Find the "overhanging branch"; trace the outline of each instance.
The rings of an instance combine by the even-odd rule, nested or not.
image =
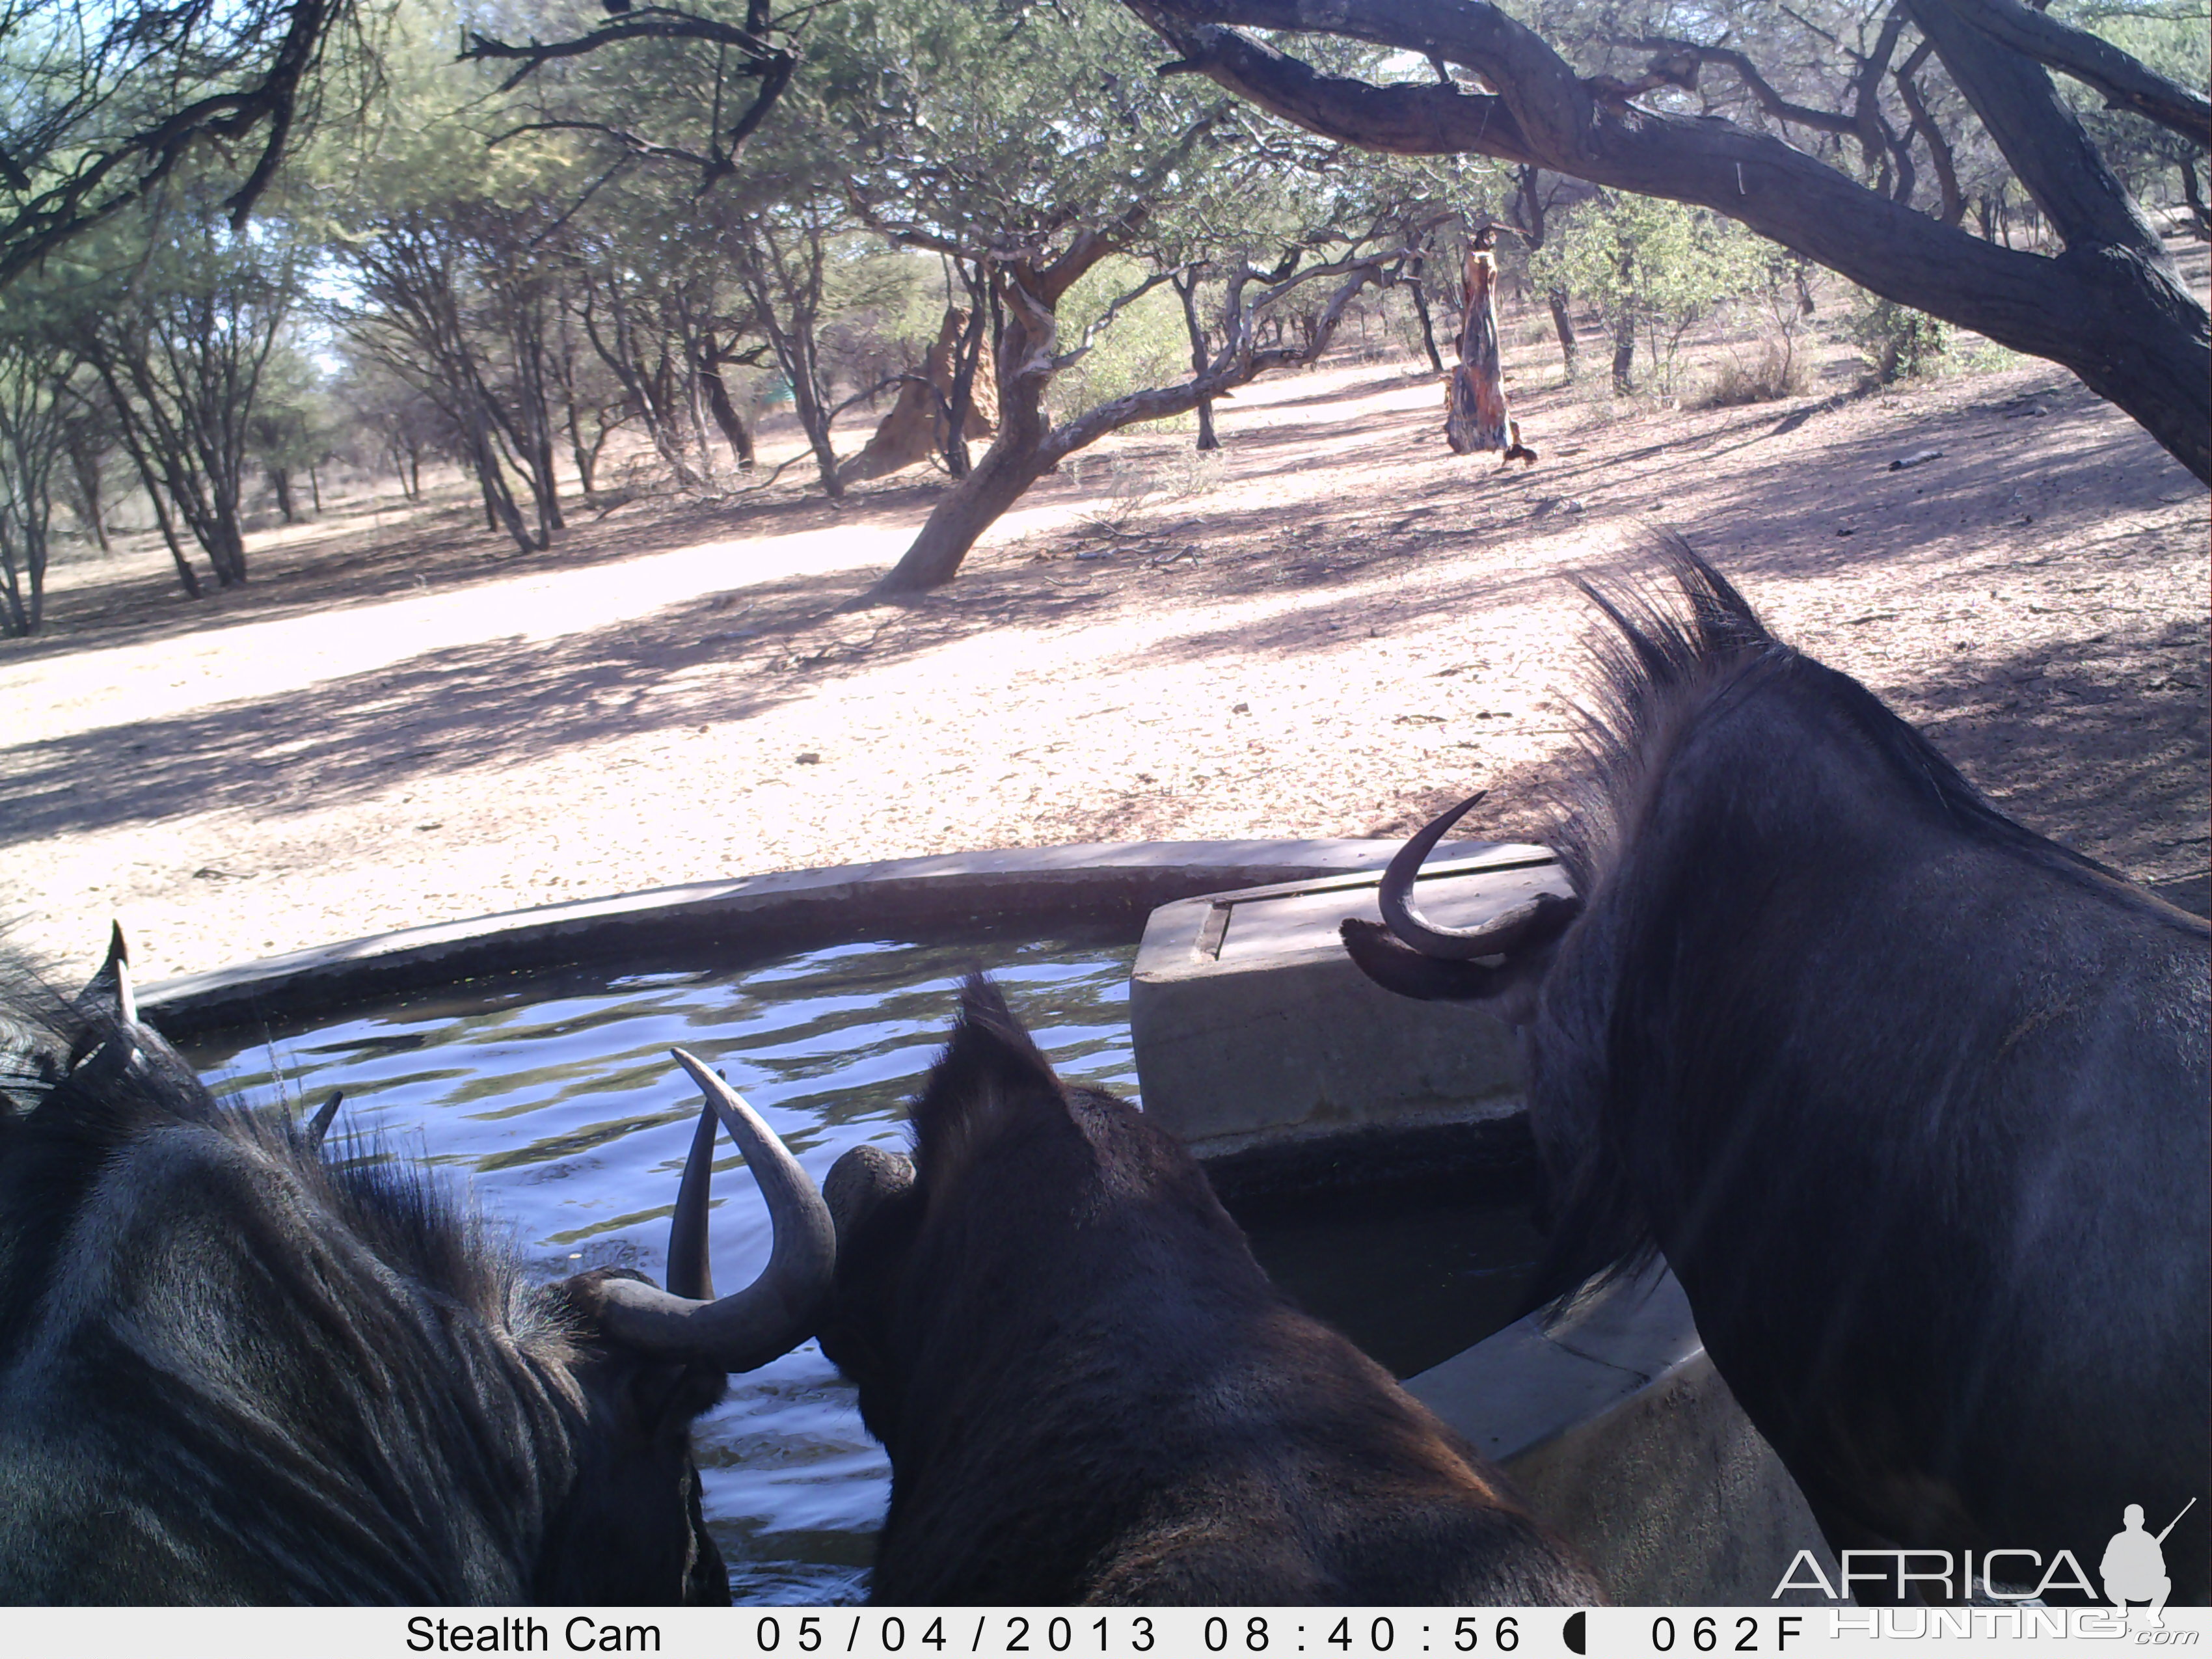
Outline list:
[[[2013,0],[1950,0],[1951,9],[1992,40],[2073,77],[2105,95],[2116,106],[2133,112],[2204,147],[2212,148],[2212,99],[2159,75],[2121,48],[2099,36]]]
[[[2212,481],[2212,319],[2181,283],[2156,236],[2051,88],[2042,68],[1966,24],[1951,0],[1899,0],[2067,243],[2057,258],[2002,248],[1890,200],[1779,138],[1717,119],[1644,110],[1581,78],[1540,39],[1482,0],[1123,0],[1176,51],[1179,70],[1191,70],[1307,129],[1364,149],[1404,154],[1474,154],[1540,167],[1599,185],[1710,208],[1878,293],[2064,366],[2138,420],[2201,479]],[[1241,33],[1246,27],[1345,37],[1433,57],[1474,70],[1495,96],[1434,86],[1378,87],[1322,73]],[[1859,67],[1857,96],[1869,110],[1887,51]],[[1883,48],[1893,50],[1899,18],[1893,12],[1882,31]]]

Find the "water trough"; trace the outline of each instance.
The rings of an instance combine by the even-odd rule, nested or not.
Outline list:
[[[349,1090],[349,1117],[402,1152],[460,1166],[550,1273],[616,1260],[654,1270],[694,1105],[670,1077],[665,1050],[679,1041],[720,1063],[818,1177],[847,1146],[898,1137],[897,1108],[943,1035],[957,975],[972,963],[991,967],[1066,1073],[1133,1095],[1194,1147],[1277,1279],[1408,1380],[1408,1387],[1509,1468],[1541,1510],[1590,1553],[1621,1601],[1764,1601],[1796,1549],[1820,1544],[1796,1490],[1715,1377],[1670,1277],[1615,1288],[1547,1329],[1510,1319],[1534,1253],[1533,1161],[1507,1035],[1479,1015],[1391,998],[1359,978],[1334,943],[1340,915],[1369,914],[1389,842],[1301,842],[1075,847],[901,860],[690,886],[511,914],[334,945],[149,988],[143,1007],[204,1067],[264,1086],[280,1071],[317,1100],[327,1083]],[[857,1595],[885,1472],[839,1380],[811,1347],[738,1382],[702,1433],[710,1511],[742,1598],[818,1601]],[[1424,880],[1425,908],[1463,925],[1559,878],[1543,848],[1468,845]],[[716,1273],[741,1280],[761,1254],[742,1177],[722,1176]]]

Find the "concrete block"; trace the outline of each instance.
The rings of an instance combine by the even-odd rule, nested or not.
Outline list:
[[[1705,1353],[1680,1285],[1662,1262],[1641,1276],[1581,1298],[1548,1328],[1534,1315],[1407,1382],[1408,1390],[1504,1468],[1532,1507],[1590,1558],[1617,1605],[1829,1605],[1814,1592],[1771,1595],[1800,1549],[1812,1550],[1832,1583],[1838,1568],[1799,1489],[1732,1397]]]
[[[1298,1134],[1332,1135],[1362,1127],[1503,1117],[1520,1109],[1522,1083],[1516,1043],[1501,1022],[1465,1006],[1417,1001],[1384,991],[1361,975],[1341,950],[1337,924],[1348,915],[1379,920],[1377,872],[1217,893],[1163,906],[1151,915],[1131,980],[1131,1034],[1145,1109],[1206,1157]],[[1529,845],[1460,843],[1463,850],[1425,871],[1416,890],[1422,912],[1440,924],[1476,926],[1540,891],[1568,892],[1564,873],[1547,849]]]

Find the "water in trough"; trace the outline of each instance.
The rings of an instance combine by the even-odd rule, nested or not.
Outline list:
[[[700,1101],[667,1054],[682,1045],[723,1071],[819,1181],[848,1148],[869,1142],[904,1149],[903,1109],[949,1028],[958,979],[973,965],[988,969],[1063,1076],[1138,1097],[1126,1010],[1133,946],[1123,931],[1067,929],[1048,941],[984,938],[953,945],[885,941],[839,945],[763,961],[624,971],[601,965],[477,981],[270,1032],[210,1036],[187,1049],[216,1084],[312,1107],[337,1087],[347,1094],[339,1124],[390,1153],[452,1168],[550,1275],[613,1262],[659,1275],[668,1218]],[[888,1464],[860,1425],[852,1392],[811,1345],[742,1377],[697,1433],[705,1504],[740,1601],[842,1601],[863,1596],[872,1538],[887,1497]],[[1510,1316],[1538,1242],[1524,1206],[1398,1193],[1368,1205],[1340,1194],[1311,1204],[1273,1202],[1251,1224],[1255,1251],[1277,1280],[1402,1376],[1487,1335]],[[717,1165],[714,1277],[725,1290],[747,1282],[767,1255],[768,1228],[748,1176],[726,1138]]]

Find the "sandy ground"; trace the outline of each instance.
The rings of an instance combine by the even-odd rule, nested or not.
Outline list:
[[[912,473],[838,510],[787,494],[718,507],[636,504],[578,527],[547,556],[514,556],[459,501],[404,516],[386,511],[261,538],[248,586],[191,606],[152,549],[57,570],[48,636],[0,644],[0,905],[18,941],[73,973],[89,968],[113,915],[131,928],[143,976],[155,978],[389,928],[702,878],[956,849],[1114,840],[1395,834],[1446,798],[1487,784],[1486,832],[1530,833],[1540,781],[1564,760],[1589,609],[1563,577],[1648,552],[1654,527],[1679,527],[1737,580],[1781,635],[1870,685],[2022,820],[2143,879],[2201,876],[2207,860],[2207,492],[2127,420],[2048,364],[1942,380],[1909,391],[1705,411],[1620,410],[1559,380],[1549,346],[1515,356],[1516,409],[1545,459],[1528,472],[1444,451],[1438,386],[1389,365],[1342,363],[1252,388],[1224,408],[1218,473],[1193,469],[1187,434],[1125,434],[1031,494],[944,592],[899,609],[838,610],[901,551],[939,486]]]

